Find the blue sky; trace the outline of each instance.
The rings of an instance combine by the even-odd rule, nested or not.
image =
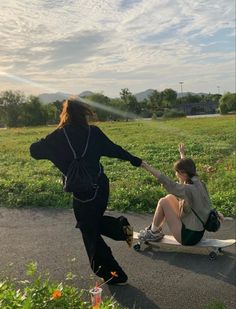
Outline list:
[[[219,88],[221,93],[228,91],[235,92],[235,0],[91,0],[9,0],[0,2],[0,92],[7,89],[20,90],[28,94],[35,94],[59,91],[76,94],[86,90],[103,93],[112,97],[118,96],[121,88],[127,87],[134,93],[151,88],[159,90],[170,88],[180,91],[179,81],[183,81],[183,91],[218,93]]]

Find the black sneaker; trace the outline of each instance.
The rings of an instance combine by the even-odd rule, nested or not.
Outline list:
[[[129,223],[127,219],[123,216],[119,217],[119,219],[121,224],[124,235],[125,240],[127,243],[129,247],[131,247],[133,242],[133,228]]]
[[[123,226],[123,231],[125,235],[125,238],[127,239],[125,239],[129,247],[131,247],[133,242],[133,226],[132,228],[129,224],[128,226]]]

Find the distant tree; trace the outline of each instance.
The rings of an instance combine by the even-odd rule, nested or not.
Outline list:
[[[220,113],[223,114],[223,115],[228,113],[228,108],[226,103],[225,102],[221,102],[219,106]]]
[[[96,115],[98,120],[102,121],[109,120],[111,117],[111,112],[106,110],[106,108],[110,106],[111,100],[110,98],[106,96],[101,93],[95,93],[86,98],[91,101],[94,102],[94,105],[92,105],[92,109],[93,109]]]
[[[220,112],[223,114],[233,111],[236,111],[236,93],[232,93],[228,92],[221,97],[220,102],[219,109],[220,107]]]
[[[204,97],[205,96],[198,95],[194,95],[190,93],[187,94],[187,95],[183,97],[179,97],[177,100],[177,103],[180,104],[185,103],[183,104],[192,103],[199,103]]]
[[[61,113],[64,101],[55,100],[57,101],[50,103],[49,104],[45,106],[47,113],[48,120],[47,122],[51,124],[54,124],[59,122],[60,117],[59,117]]]
[[[15,91],[9,90],[1,93],[0,97],[1,115],[1,121],[5,126],[10,127],[16,127],[22,125],[21,122],[21,116],[20,118],[21,110],[21,105],[24,103],[26,99],[24,94],[19,91]]]
[[[162,105],[165,107],[171,107],[175,106],[177,97],[177,92],[170,88],[168,88],[166,89],[161,92],[162,100]]]
[[[140,116],[146,118],[150,118],[152,116],[152,112],[150,110],[148,106],[148,100],[146,97],[143,101],[139,102],[141,109]]]
[[[221,94],[211,94],[210,97],[211,100],[216,103],[219,103],[220,99],[222,96]]]
[[[219,94],[210,94],[210,93],[206,95],[203,95],[202,100],[203,101],[207,103],[208,102],[213,102],[219,104],[219,99],[220,101],[221,95]]]
[[[120,93],[120,97],[123,102],[127,104],[129,99],[129,98],[132,94],[128,88],[125,88],[121,89]]]
[[[47,107],[43,106],[38,97],[34,96],[30,95],[32,96],[29,96],[26,102],[27,103],[22,104],[21,109],[21,123],[26,126],[43,125],[47,123],[48,116],[47,111]]]
[[[148,99],[147,108],[152,112],[150,113],[155,114],[158,110],[163,109],[162,102],[162,94],[156,90],[154,90],[152,94],[151,94]]]
[[[122,88],[120,92],[120,97],[124,104],[126,111],[129,112],[139,115],[141,111],[141,106],[134,95],[132,94],[128,88]]]
[[[127,106],[128,104],[128,111],[137,115],[139,115],[141,111],[141,106],[134,95],[131,95],[129,98],[128,102]]]
[[[123,112],[127,111],[126,110],[126,107],[123,101],[119,98],[111,98],[110,101],[110,106],[112,110],[112,111],[109,116],[109,120],[115,121],[118,120],[124,119]]]
[[[50,103],[46,105],[45,104],[44,109],[46,114],[47,124],[55,124],[59,122],[59,112],[57,108],[53,103]]]
[[[52,103],[57,109],[58,113],[59,114],[60,114],[62,110],[63,104],[64,101],[62,101],[56,100],[56,101]]]

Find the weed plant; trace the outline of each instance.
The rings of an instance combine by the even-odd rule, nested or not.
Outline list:
[[[46,274],[40,273],[37,269],[37,263],[32,262],[27,265],[26,273],[28,280],[21,280],[5,278],[6,279],[0,281],[0,309],[56,309],[89,309],[91,306],[89,290],[79,290],[74,286],[67,283],[73,277],[72,273],[68,275],[64,282],[54,282],[50,280],[49,274],[45,273]],[[100,309],[107,309],[111,308],[116,309],[126,309],[120,306],[115,300],[104,296],[103,302],[99,306]]]

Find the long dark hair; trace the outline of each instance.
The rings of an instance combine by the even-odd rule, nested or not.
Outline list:
[[[75,126],[81,125],[87,127],[88,125],[88,121],[87,117],[92,117],[93,113],[89,106],[75,98],[68,98],[68,99],[64,101],[62,111],[60,115],[60,121],[58,127],[59,128],[61,128],[68,124]]]
[[[188,158],[183,158],[185,159],[179,159],[174,165],[174,170],[178,172],[187,174],[188,177],[187,182],[188,183],[192,184],[193,183],[191,179],[193,177],[197,175],[196,170],[196,166],[193,160]]]

